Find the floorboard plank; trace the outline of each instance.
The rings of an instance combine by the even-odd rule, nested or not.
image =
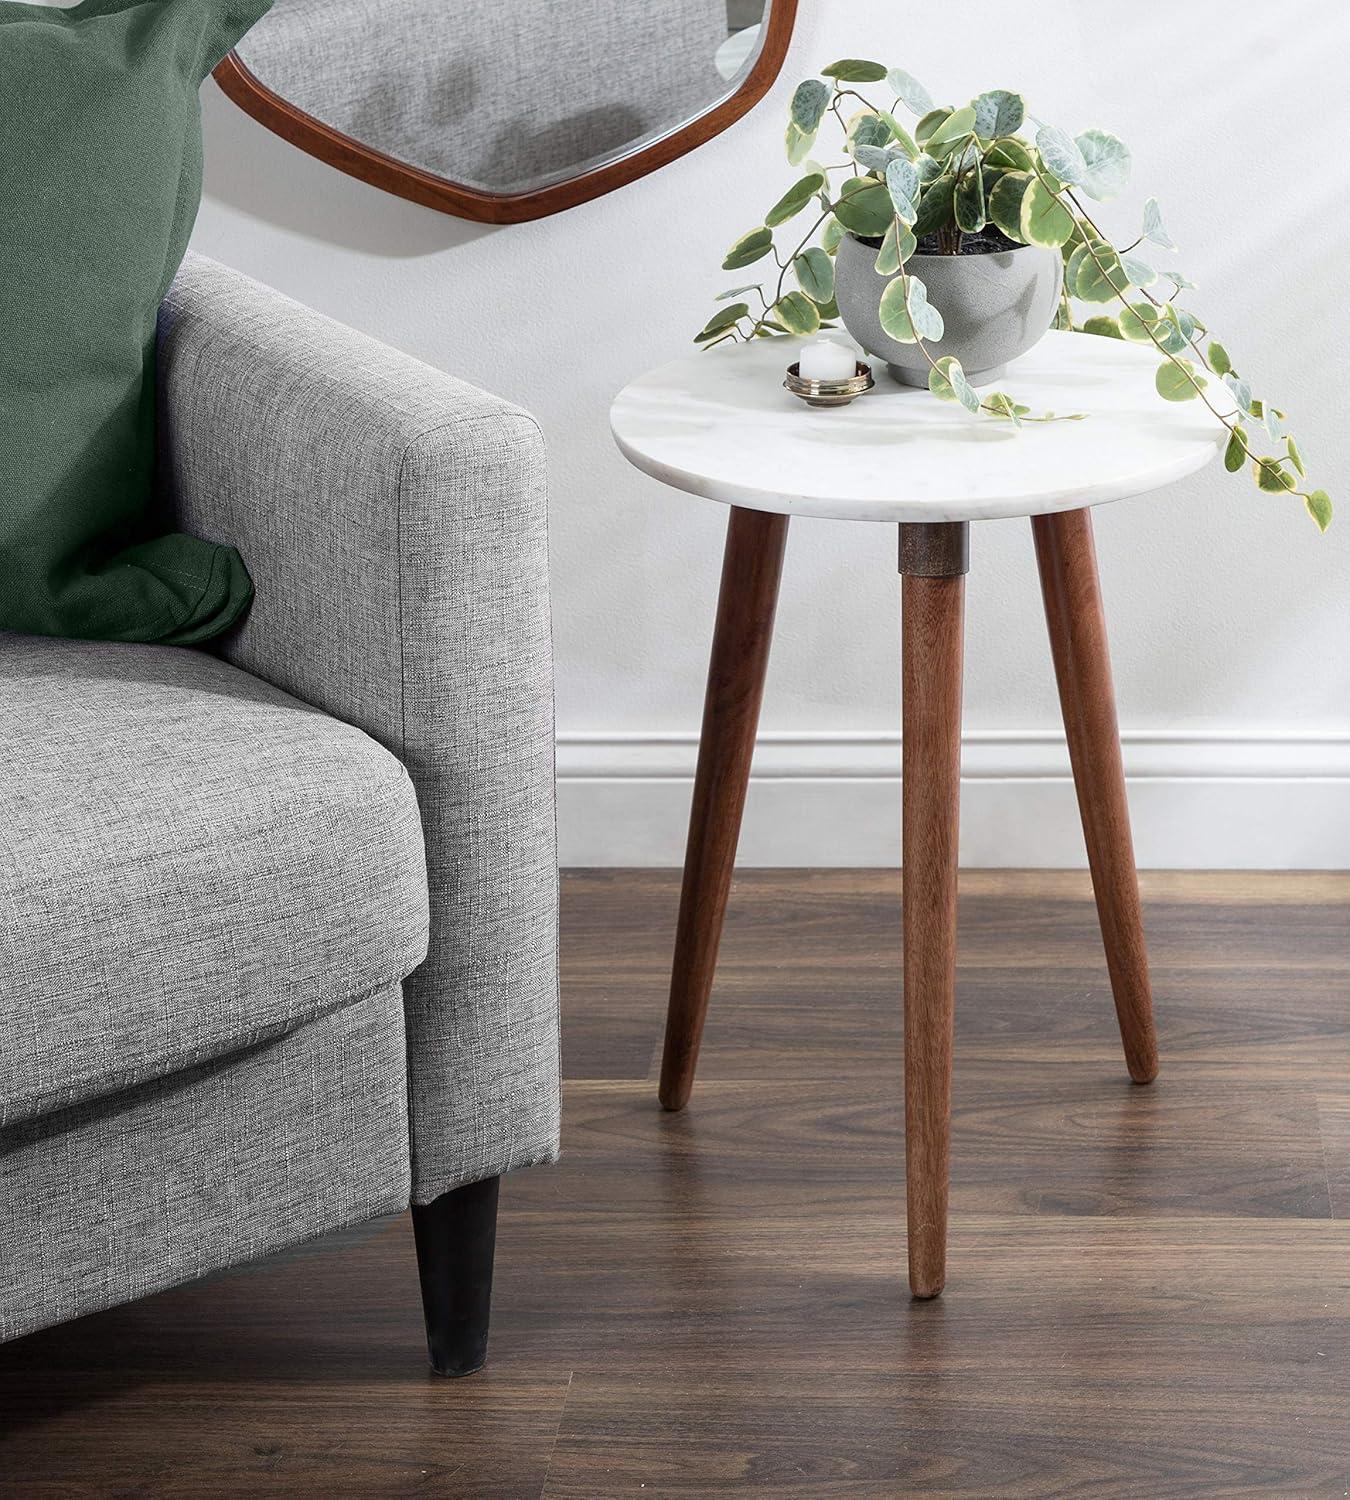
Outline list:
[[[0,1347],[0,1493],[6,1497],[445,1496],[453,1500],[597,1500],[718,1495],[809,1500],[1230,1497],[1341,1498],[1350,1481],[1350,875],[1145,874],[1143,881],[1164,1059],[1158,1083],[1137,1089],[1125,1077],[1087,881],[1081,872],[974,872],[962,877],[950,1273],[942,1300],[915,1304],[905,1293],[898,874],[866,871],[751,871],[737,878],[693,1103],[681,1116],[660,1111],[653,1090],[678,892],[677,872],[579,871],[564,879],[564,1158],[559,1167],[514,1174],[503,1186],[491,1361],[482,1375],[447,1383],[425,1371],[411,1234],[405,1216]]]

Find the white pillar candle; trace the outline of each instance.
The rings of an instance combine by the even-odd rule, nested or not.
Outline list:
[[[837,342],[826,339],[819,339],[803,346],[798,360],[800,378],[814,380],[843,380],[855,376],[857,360],[853,350]]]

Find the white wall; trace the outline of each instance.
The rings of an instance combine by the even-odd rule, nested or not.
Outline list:
[[[1119,132],[1134,148],[1135,184],[1106,214],[1108,226],[1130,234],[1144,196],[1159,195],[1184,268],[1202,287],[1191,300],[1255,382],[1287,408],[1319,480],[1341,503],[1341,518],[1324,540],[1298,508],[1217,471],[1096,513],[1141,859],[1154,864],[1350,865],[1350,504],[1346,262],[1350,247],[1350,106],[1342,72],[1350,47],[1350,10],[1321,0],[1234,6],[1230,0],[1138,0],[1124,11],[1053,0],[1011,10],[1005,1],[803,0],[792,52],[772,94],[722,137],[638,183],[554,218],[503,229],[467,224],[382,194],[295,151],[206,87],[206,193],[194,241],[198,248],[431,363],[526,404],[541,420],[551,448],[552,544],[564,863],[675,862],[680,852],[725,512],[641,477],[620,459],[607,433],[607,403],[633,373],[685,352],[723,278],[720,255],[791,179],[779,149],[786,102],[795,83],[838,55],[874,56],[914,71],[936,94],[958,100],[988,86],[1020,87],[1038,115],[1077,130],[1096,124]],[[796,521],[764,714],[765,772],[753,788],[743,852],[751,862],[857,863],[898,857],[898,611],[892,527]],[[969,592],[965,859],[975,864],[1071,863],[1080,858],[1026,524],[1002,521],[977,527]]]

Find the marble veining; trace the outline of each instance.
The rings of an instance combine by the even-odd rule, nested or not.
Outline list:
[[[797,356],[799,340],[776,339],[697,352],[638,377],[617,396],[611,411],[612,430],[621,450],[638,468],[674,487],[724,503],[790,514],[883,521],[957,521],[1049,513],[1113,501],[1159,488],[1201,468],[1223,450],[1228,432],[1202,402],[1168,403],[1157,394],[1153,380],[1162,356],[1148,348],[1112,339],[1053,331],[1011,365],[997,386],[1037,412],[1086,413],[1082,421],[1015,426],[893,383],[880,360],[872,360],[877,387],[845,408],[811,409],[781,387],[784,370]],[[1207,394],[1225,411],[1233,410],[1228,391],[1213,381]]]

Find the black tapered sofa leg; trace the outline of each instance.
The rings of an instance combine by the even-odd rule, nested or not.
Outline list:
[[[435,1372],[447,1376],[463,1376],[479,1369],[486,1360],[500,1178],[493,1177],[446,1192],[427,1205],[413,1205],[412,1213],[430,1359]]]

